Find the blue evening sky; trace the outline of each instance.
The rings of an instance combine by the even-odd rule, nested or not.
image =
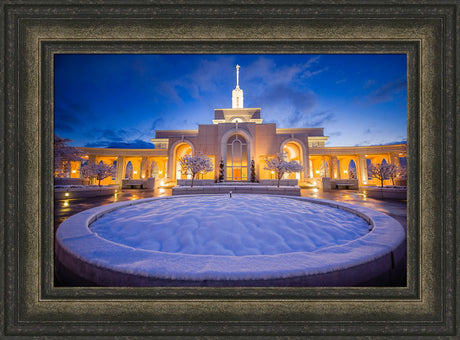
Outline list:
[[[232,91],[236,84],[236,64],[240,65],[240,87],[244,92],[244,107],[261,107],[261,116],[265,123],[276,123],[278,128],[301,127],[323,127],[325,135],[330,137],[327,146],[353,146],[387,144],[407,141],[407,72],[405,55],[376,54],[268,55],[153,55],[89,54],[69,55],[55,55],[55,133],[61,137],[71,139],[74,146],[151,148],[150,138],[155,137],[155,130],[197,129],[199,124],[212,124],[215,108],[230,108]]]

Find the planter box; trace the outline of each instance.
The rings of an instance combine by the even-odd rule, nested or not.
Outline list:
[[[402,200],[407,200],[407,187],[396,187],[398,186],[392,187],[376,187],[366,186],[360,188],[360,192],[367,195],[367,197],[379,199]]]
[[[101,196],[106,196],[113,195],[119,190],[117,186],[111,185],[113,186],[107,186],[97,187],[89,186],[61,188],[54,188],[54,200],[60,200],[78,198],[92,197]]]

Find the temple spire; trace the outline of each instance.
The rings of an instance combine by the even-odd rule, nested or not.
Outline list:
[[[236,87],[232,92],[232,108],[243,108],[243,90],[239,88],[239,70],[240,66],[238,65],[236,65],[236,79],[237,77]]]
[[[237,77],[236,88],[239,88],[239,69],[240,67],[237,63],[236,68],[236,75]]]

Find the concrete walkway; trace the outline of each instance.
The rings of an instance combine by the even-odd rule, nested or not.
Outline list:
[[[367,197],[358,191],[356,190],[336,190],[328,192],[323,192],[317,189],[301,189],[301,196],[318,198],[359,205],[384,213],[394,218],[407,230],[407,201],[389,200],[380,200]]]

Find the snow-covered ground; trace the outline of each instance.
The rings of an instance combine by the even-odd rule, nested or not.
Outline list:
[[[138,249],[171,253],[205,255],[235,256],[258,255],[272,255],[299,252],[314,252],[324,248],[344,244],[368,234],[369,225],[365,220],[352,213],[325,205],[313,204],[305,201],[273,196],[249,195],[233,195],[232,199],[228,195],[210,196],[205,195],[197,197],[179,197],[172,199],[157,200],[118,209],[102,216],[89,226],[91,231],[109,241]]]
[[[90,209],[71,216],[59,226],[56,236],[56,256],[59,264],[74,271],[77,275],[104,286],[120,286],[131,280],[129,285],[150,285],[150,280],[162,279],[185,280],[243,280],[274,279],[325,274],[360,267],[364,271],[370,271],[372,275],[379,275],[391,268],[393,256],[397,264],[404,253],[397,250],[404,246],[405,230],[397,221],[385,214],[360,206],[337,202],[304,197],[241,194],[230,198],[226,195],[195,195],[148,198],[141,200],[119,202]],[[340,285],[343,276],[338,276],[329,283]],[[385,265],[373,263],[378,259],[384,259]]]

